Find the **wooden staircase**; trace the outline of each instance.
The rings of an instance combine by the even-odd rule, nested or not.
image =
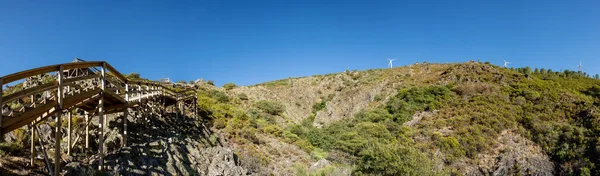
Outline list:
[[[188,87],[181,89],[175,90],[174,85],[167,85],[157,82],[141,80],[129,80],[109,64],[103,61],[95,62],[78,62],[47,66],[24,71],[0,77],[0,109],[0,142],[4,134],[28,125],[35,125],[54,116],[58,117],[56,129],[60,129],[60,122],[61,114],[70,112],[75,109],[81,110],[98,116],[101,122],[104,120],[103,115],[113,113],[122,113],[127,116],[127,109],[141,105],[150,101],[160,101],[163,106],[175,105],[179,102],[195,103],[196,95],[195,89]],[[54,74],[57,78],[53,81],[24,89],[5,95],[4,85],[35,76],[44,74]],[[102,169],[104,151],[101,143],[100,147],[100,169]],[[124,117],[124,132],[123,137],[126,144],[127,121]],[[56,163],[54,175],[60,171],[60,163]],[[60,131],[56,131],[56,140],[60,141]],[[60,151],[60,145],[56,145],[55,151]],[[60,161],[58,153],[54,161]],[[100,134],[104,131],[100,124]],[[70,134],[68,143],[71,144]]]

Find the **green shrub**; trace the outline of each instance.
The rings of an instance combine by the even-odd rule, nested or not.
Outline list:
[[[310,142],[304,139],[299,139],[301,140],[297,140],[294,144],[295,145],[302,149],[303,150],[308,153],[312,152],[312,151],[314,148]]]
[[[282,132],[282,130],[279,126],[275,125],[268,125],[263,128],[263,132],[274,135],[275,136],[281,136]]]
[[[456,159],[464,157],[466,153],[462,147],[457,139],[451,136],[447,137],[439,137],[437,140],[437,146],[440,147],[441,151],[446,154],[446,162],[449,163],[456,161]]]
[[[355,114],[355,117],[358,122],[371,122],[375,123],[382,122],[388,119],[393,119],[392,115],[389,113],[384,109],[375,109],[373,110],[367,110],[359,111],[359,112]]]
[[[289,131],[284,131],[282,134],[282,136],[285,141],[286,142],[290,143],[294,143],[296,141],[300,139],[297,135]]]
[[[398,145],[394,143],[388,144],[376,143],[369,144],[365,150],[361,151],[359,155],[362,158],[358,161],[356,171],[360,174],[394,175],[441,175],[441,173],[436,173],[431,163],[426,156],[416,149],[410,147]]]
[[[242,93],[238,95],[238,98],[241,100],[249,100],[248,95],[244,93]]]
[[[282,104],[278,102],[265,100],[261,100],[256,103],[256,107],[260,109],[269,114],[274,115],[279,115],[285,111],[285,106]]]
[[[210,93],[212,97],[213,98],[222,103],[226,103],[229,102],[229,98],[226,93],[220,91],[214,90]]]
[[[328,153],[328,152],[320,148],[314,148],[311,154],[311,156],[318,160],[322,159],[327,157]]]
[[[233,83],[227,83],[223,85],[223,88],[227,90],[230,90],[236,87],[237,87],[237,85]]]
[[[326,107],[326,101],[322,100],[324,101],[321,101],[313,105],[312,110],[313,113],[315,113],[322,110]]]
[[[449,99],[451,95],[451,92],[449,88],[445,86],[429,86],[431,87],[419,88],[413,88],[400,90],[398,94],[392,97],[388,102],[386,107],[390,113],[394,115],[394,121],[401,123],[405,122],[411,119],[413,114],[418,111],[428,111],[436,109],[442,106],[441,101],[445,99]]]
[[[215,85],[213,80],[209,80],[208,79],[207,84],[214,86]]]
[[[226,127],[227,127],[227,119],[223,118],[217,118],[219,119],[215,119],[214,123],[213,121],[213,126],[218,129],[222,129]]]

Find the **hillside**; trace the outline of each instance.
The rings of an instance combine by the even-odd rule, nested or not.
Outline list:
[[[212,119],[214,129],[223,134],[244,159],[263,161],[257,166],[251,166],[267,173],[285,174],[336,173],[403,175],[446,175],[450,174],[467,175],[521,175],[525,174],[544,175],[599,175],[600,131],[599,125],[600,81],[586,77],[581,73],[569,71],[559,72],[543,69],[533,70],[529,68],[507,69],[485,63],[469,62],[456,64],[436,64],[424,63],[390,69],[357,71],[280,80],[247,87],[237,87],[230,85],[218,90],[210,90],[200,96],[205,118]],[[325,163],[321,168],[313,167]]]
[[[199,114],[203,120],[195,120],[172,112],[164,117],[152,116],[150,122],[130,119],[133,128],[137,129],[132,135],[132,145],[124,148],[110,147],[107,159],[108,173],[124,175],[154,174],[159,175],[386,175],[600,175],[600,81],[572,71],[555,72],[550,70],[525,68],[508,69],[480,62],[445,64],[419,63],[396,68],[364,70],[286,79],[249,86],[238,87],[231,83],[219,88],[207,82],[197,82]],[[27,162],[27,132],[8,135],[12,143],[0,145],[1,171],[19,175],[44,174],[44,168],[22,171]],[[65,174],[95,174],[94,155],[88,152],[66,167]],[[117,121],[108,128],[116,128],[114,137],[106,142],[118,146],[118,117],[108,117]],[[51,129],[52,123],[46,123],[47,128]]]

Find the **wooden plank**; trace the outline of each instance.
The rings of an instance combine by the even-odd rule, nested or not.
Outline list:
[[[2,128],[5,129],[1,132],[4,133],[4,134],[19,128],[24,125],[26,125],[30,123],[35,119],[45,113],[55,108],[57,104],[57,102],[52,102],[40,106],[37,108],[30,111],[24,113],[19,116],[12,117],[10,118],[6,118],[3,120],[3,124]]]
[[[4,76],[1,78],[3,79],[5,84],[13,82],[18,80],[37,75],[54,71],[58,71],[59,65],[53,65],[49,66],[46,66],[28,70],[23,71]]]
[[[11,74],[2,77],[3,81],[4,79],[4,84],[10,83],[19,80],[29,77],[46,73],[51,72],[58,71],[59,67],[62,65],[64,70],[65,69],[69,70],[67,69],[83,68],[88,67],[101,66],[102,62],[95,61],[97,62],[81,62],[73,63],[61,64],[46,66],[40,67]]]
[[[113,92],[105,92],[106,94],[119,101],[124,104],[124,103],[128,103],[127,102],[125,99]]]
[[[96,89],[94,90],[88,91],[84,93],[69,97],[64,100],[64,107],[66,107],[66,109],[70,109],[74,106],[80,103],[85,101],[87,99],[92,99],[97,98],[101,91],[100,89]]]
[[[65,84],[73,83],[73,82],[85,80],[90,79],[98,78],[101,76],[97,74],[89,74],[91,75],[77,77],[66,79],[64,81]]]
[[[115,86],[119,89],[124,89],[124,87],[119,84],[118,81],[113,78],[109,76],[105,77],[107,78],[106,80],[110,83]]]
[[[105,62],[106,68],[114,75],[122,81],[124,81],[126,84],[128,81],[128,79],[117,70],[111,65]]]
[[[101,65],[105,62],[103,61],[87,61],[85,62],[78,62],[62,64],[64,70],[68,70],[81,68],[96,67],[103,66]]]
[[[3,104],[5,104],[11,101],[13,101],[26,96],[36,93],[46,91],[52,89],[54,89],[58,87],[58,81],[55,81],[48,83],[37,86],[32,88],[21,90],[21,91],[10,94],[2,98],[3,100]]]

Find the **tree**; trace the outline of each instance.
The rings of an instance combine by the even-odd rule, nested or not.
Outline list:
[[[596,74],[594,77],[595,79],[600,80],[600,74]]]
[[[539,74],[540,72],[538,68],[535,68],[534,73]]]
[[[128,78],[131,79],[140,79],[141,77],[139,73],[133,72],[125,76]]]
[[[227,89],[225,90],[230,90],[236,87],[237,87],[237,85],[233,83],[228,83],[224,85],[223,84],[223,88]]]
[[[550,74],[554,74],[553,70],[552,69],[548,69],[547,73]]]
[[[190,79],[189,84],[194,84],[196,82],[191,80]]]
[[[213,80],[209,80],[208,82],[207,80],[207,84],[215,86],[214,85],[214,81]]]
[[[533,70],[529,67],[526,67],[523,69],[523,73],[527,75],[531,75],[532,71]]]
[[[566,69],[563,71],[565,77],[570,77],[570,76],[572,72],[570,70]]]
[[[547,69],[543,68],[540,70],[540,74],[546,74],[546,70]]]

